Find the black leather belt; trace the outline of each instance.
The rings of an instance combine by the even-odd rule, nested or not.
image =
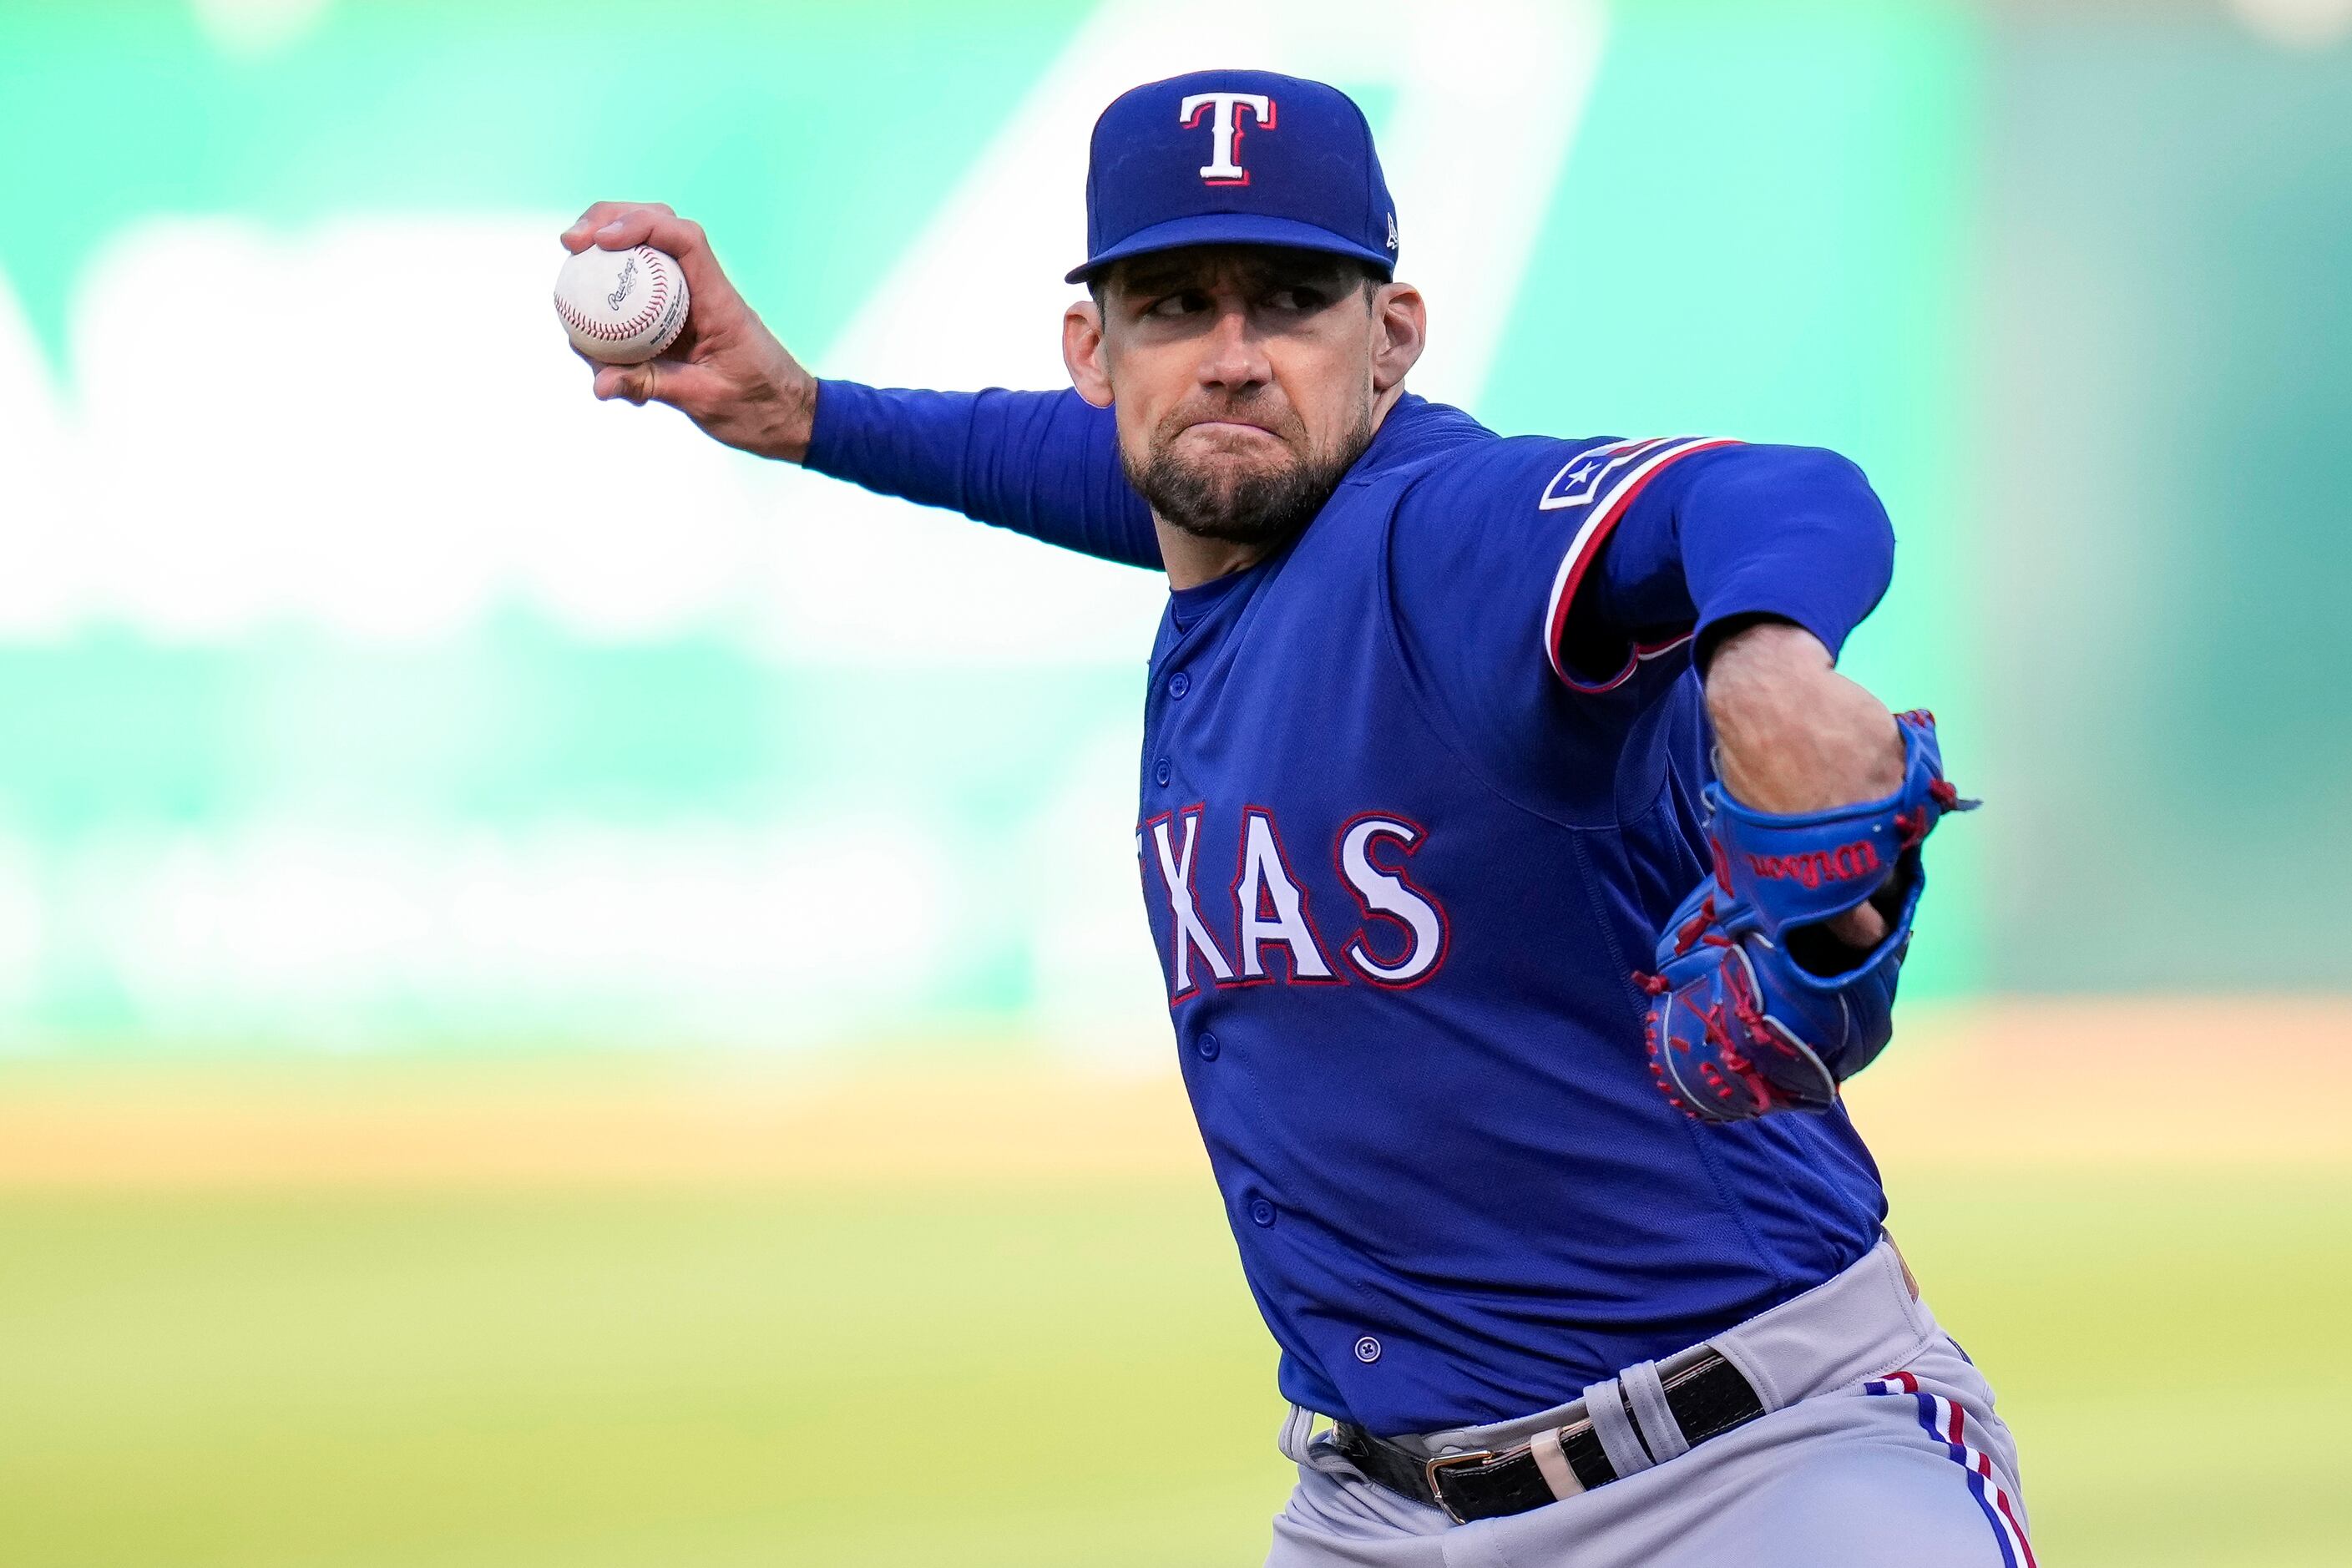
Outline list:
[[[1547,1479],[1532,1446],[1423,1458],[1344,1421],[1337,1426],[1332,1439],[1339,1452],[1373,1481],[1414,1500],[1443,1510],[1458,1523],[1520,1513],[1555,1502],[1564,1495]],[[1762,1400],[1736,1366],[1710,1350],[1685,1367],[1661,1375],[1666,1402],[1687,1444],[1694,1446],[1763,1415]],[[1581,1489],[1591,1489],[1620,1478],[1588,1415],[1558,1429],[1559,1451]]]

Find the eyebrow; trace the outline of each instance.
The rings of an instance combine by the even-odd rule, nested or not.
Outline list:
[[[1116,281],[1124,292],[1130,294],[1164,293],[1197,286],[1207,280],[1209,269],[1194,266],[1162,265],[1157,268],[1132,265],[1117,277]]]
[[[1339,261],[1304,256],[1294,258],[1247,258],[1238,264],[1245,288],[1315,287],[1336,294],[1344,292],[1349,279],[1348,268]],[[1157,267],[1141,262],[1129,265],[1119,280],[1124,291],[1133,295],[1171,293],[1203,285],[1212,280],[1221,267],[1187,263],[1164,263]]]

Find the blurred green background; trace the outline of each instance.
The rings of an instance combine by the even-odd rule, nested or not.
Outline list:
[[[2139,1094],[2167,1096],[2105,1001],[2223,994],[2256,1061],[2284,1000],[2352,991],[2352,933],[2326,868],[2352,864],[2347,425],[2352,385],[2352,1],[1307,1],[1194,16],[1148,4],[533,0],[17,0],[0,14],[0,1089],[86,1065],[100,1109],[142,1092],[114,1067],[391,1058],[432,1063],[750,1054],[831,1075],[910,1058],[1052,1076],[1164,1072],[1160,993],[1131,884],[1132,745],[1157,582],[719,451],[666,413],[594,405],[545,305],[559,226],[598,197],[664,199],[704,221],[743,291],[819,372],[898,384],[1052,385],[1090,119],[1120,87],[1201,64],[1258,63],[1339,81],[1374,118],[1435,339],[1415,384],[1510,432],[1728,434],[1837,446],[1873,474],[1902,536],[1898,584],[1847,663],[1891,701],[1938,710],[1956,776],[1995,804],[1945,840],[1907,1006],[2047,996]],[[749,1178],[724,1191],[349,1191],[331,1173],[227,1190],[62,1179],[0,1154],[0,1560],[13,1563],[1248,1563],[1280,1496],[1270,1369],[1205,1182],[967,1177],[877,1190]],[[2352,1269],[2352,1183],[2282,1106],[2276,1173],[2158,1157],[2052,1166],[1889,1158],[1903,1227],[1947,1317],[2006,1391],[2053,1562],[2317,1563],[2352,1559],[2324,1414],[2345,1390],[2318,1351]],[[864,1455],[1001,1431],[942,1474],[877,1479]]]

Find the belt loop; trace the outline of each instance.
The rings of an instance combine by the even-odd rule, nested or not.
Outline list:
[[[1278,1434],[1277,1446],[1283,1456],[1296,1464],[1307,1465],[1318,1414],[1293,1403]]]
[[[1889,1250],[1893,1253],[1910,1299],[1915,1303],[1920,1300],[1921,1292],[1916,1279],[1892,1232],[1882,1226],[1882,1239]]]
[[[1530,1440],[1529,1448],[1538,1470],[1557,1501],[1580,1494],[1586,1489],[1564,1454],[1559,1429],[1548,1426],[1536,1433]]]
[[[1654,1462],[1644,1448],[1624,1405],[1618,1378],[1612,1378],[1586,1388],[1582,1394],[1588,1416],[1617,1476],[1623,1478],[1653,1468]]]
[[[1655,1362],[1644,1361],[1622,1372],[1620,1377],[1644,1444],[1660,1464],[1688,1452],[1689,1445],[1667,1400]]]
[[[1318,1439],[1314,1428],[1320,1418],[1318,1413],[1294,1404],[1279,1432],[1276,1445],[1285,1458],[1304,1468],[1327,1475],[1354,1478],[1361,1473],[1329,1440],[1329,1436]]]

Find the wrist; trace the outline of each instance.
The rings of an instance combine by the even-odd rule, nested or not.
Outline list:
[[[761,456],[794,463],[804,463],[813,442],[819,390],[817,379],[786,354],[783,364],[772,378],[764,401],[767,405],[756,449]]]

